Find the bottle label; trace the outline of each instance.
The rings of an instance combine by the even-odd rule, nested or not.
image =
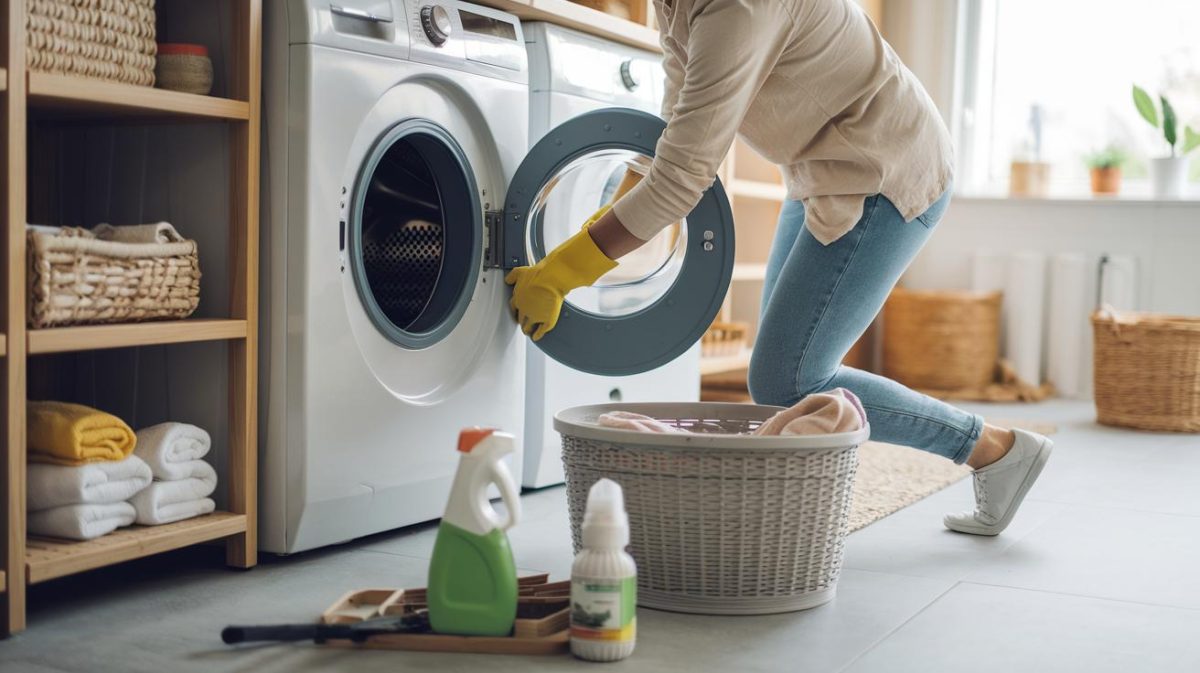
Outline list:
[[[570,633],[572,638],[603,641],[629,641],[634,639],[636,634],[636,578],[611,579],[577,578],[572,579],[571,595]]]

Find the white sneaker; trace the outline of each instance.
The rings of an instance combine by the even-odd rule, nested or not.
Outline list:
[[[1044,436],[1014,428],[1016,439],[1011,450],[996,462],[974,471],[973,475],[976,506],[975,511],[956,514],[947,514],[944,519],[945,526],[951,530],[962,533],[993,536],[998,534],[1008,526],[1028,491],[1040,474],[1053,448],[1053,443]]]

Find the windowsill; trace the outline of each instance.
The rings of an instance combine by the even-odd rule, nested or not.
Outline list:
[[[1161,198],[1153,196],[1148,190],[1129,189],[1117,195],[1094,195],[1088,192],[1077,192],[1071,191],[1053,192],[1044,197],[1026,196],[1012,196],[1005,190],[983,190],[955,191],[954,200],[981,203],[1000,203],[1016,205],[1101,205],[1116,204],[1121,205],[1174,206],[1200,206],[1200,189],[1193,189],[1180,198]]]

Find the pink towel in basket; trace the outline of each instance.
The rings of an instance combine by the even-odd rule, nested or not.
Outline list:
[[[777,413],[762,424],[753,434],[758,435],[802,435],[829,434],[854,431],[864,428],[866,421],[866,415],[859,399],[851,392],[842,387],[827,392],[808,395],[793,406]],[[668,423],[646,415],[625,411],[614,411],[602,415],[597,419],[599,424],[605,427],[653,433],[683,433],[687,432]]]
[[[653,433],[685,433],[686,431],[665,422],[646,415],[625,411],[614,411],[603,414],[597,418],[599,425],[611,428]]]
[[[827,392],[808,395],[793,406],[774,415],[754,431],[754,435],[798,435],[829,434],[861,430],[866,425],[866,415],[859,399],[851,392],[843,388],[837,388]]]

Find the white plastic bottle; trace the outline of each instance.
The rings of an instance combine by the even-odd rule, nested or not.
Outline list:
[[[590,489],[581,531],[582,547],[572,565],[570,645],[572,653],[582,659],[594,661],[616,661],[628,657],[634,650],[636,638],[636,564],[625,548],[629,542],[629,525],[620,485],[608,479],[601,479]]]

